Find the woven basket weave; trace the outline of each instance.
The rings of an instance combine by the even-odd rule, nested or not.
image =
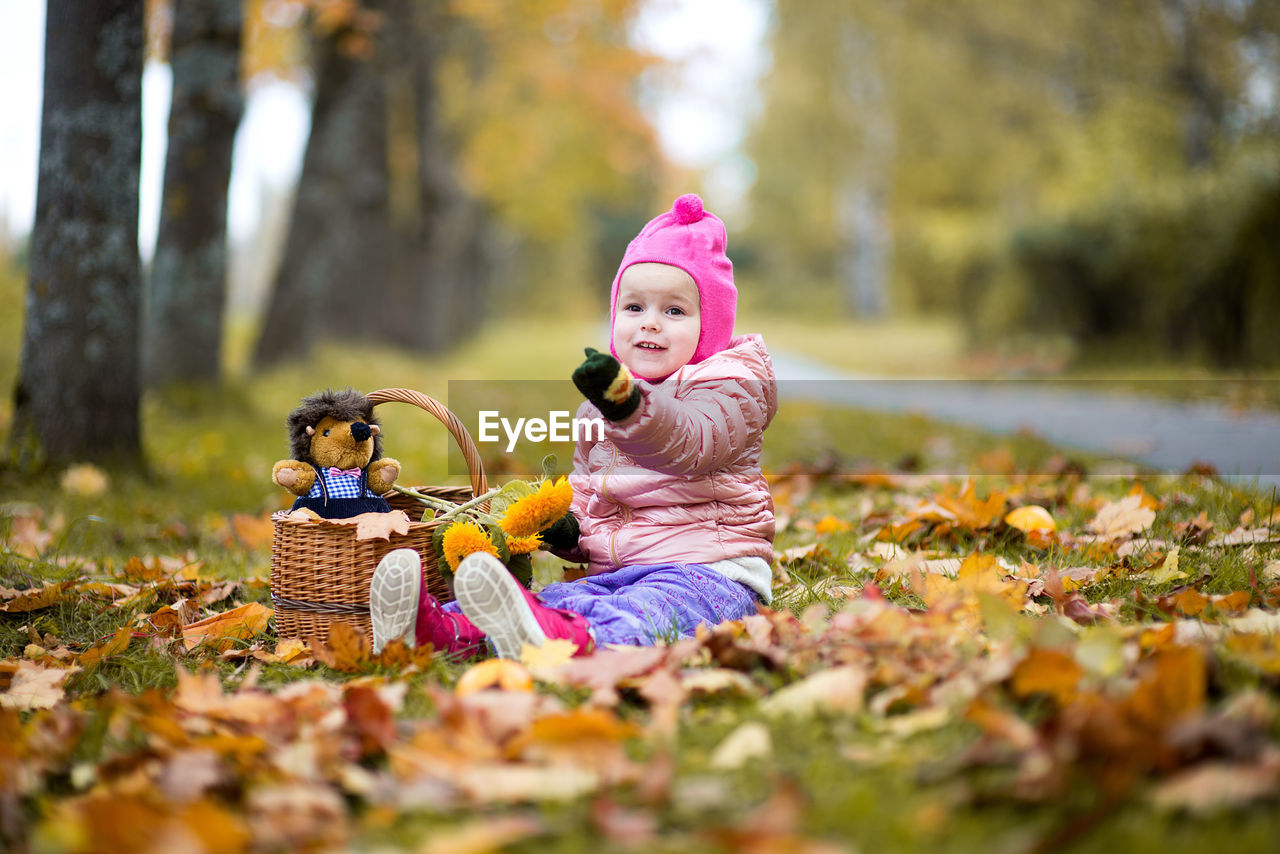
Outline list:
[[[372,639],[368,587],[380,558],[396,548],[412,548],[420,555],[428,590],[443,602],[453,597],[439,570],[431,538],[443,521],[414,521],[423,514],[423,504],[394,492],[386,497],[393,509],[406,510],[411,520],[407,534],[392,534],[390,540],[357,540],[355,526],[289,518],[287,513],[274,513],[270,583],[278,636],[325,641],[333,623],[347,622]],[[420,407],[444,424],[462,452],[470,474],[471,487],[416,487],[420,493],[459,504],[489,490],[480,457],[467,429],[451,411],[431,397],[409,389],[389,388],[368,394],[372,403],[403,402]]]

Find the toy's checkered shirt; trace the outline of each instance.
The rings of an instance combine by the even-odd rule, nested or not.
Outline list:
[[[348,498],[360,498],[368,495],[364,473],[361,469],[340,470],[335,467],[317,468],[318,475],[317,480],[308,494],[307,498],[325,498],[327,489],[327,499]]]

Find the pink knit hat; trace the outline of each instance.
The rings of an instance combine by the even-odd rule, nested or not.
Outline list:
[[[612,329],[616,314],[616,306],[620,279],[627,268],[637,263],[654,262],[678,267],[690,275],[698,288],[700,299],[700,338],[690,363],[698,363],[729,346],[736,316],[737,292],[733,277],[732,265],[726,254],[726,232],[723,222],[715,215],[705,211],[698,194],[685,194],[676,199],[671,210],[652,219],[629,244],[612,285],[610,301],[610,324]],[[610,350],[617,356],[611,336]]]

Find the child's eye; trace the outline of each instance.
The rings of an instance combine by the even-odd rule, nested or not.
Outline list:
[[[681,308],[677,307],[670,307],[667,311],[668,314],[675,316],[683,315],[685,312]]]
[[[642,307],[638,304],[633,303],[626,306],[624,310],[628,312],[639,311],[643,311]]]

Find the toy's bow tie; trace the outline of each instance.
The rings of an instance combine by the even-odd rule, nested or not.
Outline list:
[[[361,476],[361,468],[341,469],[334,467],[329,467],[328,471],[329,477],[336,477],[340,475],[358,478]]]

